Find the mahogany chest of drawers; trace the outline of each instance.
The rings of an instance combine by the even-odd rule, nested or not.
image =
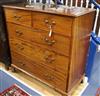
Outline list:
[[[8,33],[9,42],[11,54],[12,62],[12,66],[30,74],[35,77],[61,92],[70,93],[73,88],[75,88],[76,85],[80,83],[84,74],[85,70],[85,66],[87,55],[87,53],[89,45],[90,33],[92,29],[93,22],[95,11],[91,9],[80,8],[76,8],[68,9],[61,11],[56,10],[46,9],[25,8],[24,6],[6,5],[4,8],[5,14]]]

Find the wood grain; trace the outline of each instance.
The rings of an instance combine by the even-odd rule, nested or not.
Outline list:
[[[93,25],[95,11],[91,9],[80,8],[66,9],[66,12],[59,12],[51,10],[38,10],[27,8],[20,6],[6,6],[8,5],[4,6],[7,25],[9,42],[13,66],[16,66],[16,68],[24,70],[25,72],[29,72],[30,74],[35,76],[49,84],[54,87],[54,88],[59,90],[64,93],[71,93],[71,92],[81,81],[85,72],[85,68],[87,55],[89,44],[90,37],[90,33],[92,29],[92,25]],[[14,19],[7,17],[11,17],[14,15],[13,10],[18,16],[22,16],[23,20],[19,21],[15,21]],[[53,33],[49,36],[50,32],[52,32]],[[23,23],[27,21],[28,19],[28,23]],[[6,13],[9,12],[10,14]]]
[[[59,53],[66,56],[70,56],[70,55],[69,51],[70,53],[71,40],[69,39],[72,39],[64,36],[63,36],[53,33],[52,37],[51,38],[47,35],[50,34],[46,31],[40,30],[31,29],[30,27],[30,29],[23,26],[17,25],[10,23],[8,23],[7,26],[7,28],[9,32],[8,34],[9,38],[15,38],[17,37],[19,39],[29,41],[29,43],[33,44],[34,42],[44,45],[44,47],[48,48],[46,49],[51,49],[57,52],[58,53]]]
[[[10,22],[22,25],[30,27],[31,25],[31,12],[28,11],[28,12],[21,10],[16,10],[18,9],[13,10],[8,8],[6,9],[5,7],[4,11],[5,9],[6,21],[9,22]]]
[[[84,16],[82,16],[80,17],[75,19],[73,29],[73,35],[72,44],[73,42],[72,47],[71,60],[70,65],[71,63],[70,68],[70,74],[69,79],[70,77],[69,82],[69,89],[68,89],[69,91],[72,87],[73,86],[78,82],[79,78],[81,78],[82,74],[84,74],[85,70],[85,67],[87,58],[89,45],[90,37],[90,33],[92,29],[93,25],[94,18],[93,18],[95,14],[93,13],[91,13]],[[89,18],[88,20],[85,18]]]
[[[52,51],[46,50],[42,48],[40,47],[42,46],[33,45],[31,46],[30,44],[26,44],[26,42],[20,41],[15,39],[14,41],[14,39],[10,41],[10,46],[12,51],[14,51],[14,50],[18,53],[26,56],[32,60],[38,63],[43,64],[46,66],[51,67],[55,70],[60,72],[64,74],[65,76],[67,73],[69,61],[69,58],[67,58],[64,56],[62,56]]]
[[[55,87],[57,87],[64,91],[66,91],[66,83],[65,85],[66,81],[66,77],[61,74],[58,72],[54,70],[49,68],[49,67],[42,65],[38,63],[38,64],[29,59],[23,55],[21,55],[13,51],[12,51],[11,55],[12,53],[12,60],[13,64],[14,64],[18,67],[24,70],[29,72],[31,74],[36,76],[37,77],[42,79],[43,81],[48,83],[54,86]]]
[[[64,17],[60,16],[48,14],[45,14],[36,12],[32,12],[33,27],[34,28],[48,31],[49,33],[49,25],[52,25],[53,32],[56,33],[66,36],[67,36],[71,37],[72,33],[71,35],[71,31],[73,19],[69,17],[65,18],[67,17],[63,16]],[[64,22],[65,25],[63,25]]]

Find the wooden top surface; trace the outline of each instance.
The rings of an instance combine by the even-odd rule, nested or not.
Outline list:
[[[37,4],[36,6],[36,4],[30,7],[30,6],[24,3],[25,4],[22,3],[18,3],[20,4],[15,4],[3,5],[3,7],[10,8],[21,9],[26,10],[33,11],[37,12],[35,11],[40,12],[41,12],[53,14],[63,15],[67,16],[76,17],[89,13],[95,11],[94,9],[87,8],[75,7],[69,8],[71,7],[61,6],[57,8],[58,9],[51,7],[53,8],[50,8],[46,6],[45,6],[42,4]]]

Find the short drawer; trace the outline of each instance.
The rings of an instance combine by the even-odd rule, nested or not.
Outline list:
[[[10,46],[11,50],[15,51],[14,50],[20,54],[24,55],[31,59],[32,60],[33,60],[37,63],[38,63],[48,66],[57,71],[60,72],[65,75],[67,74],[69,62],[69,58],[66,57],[58,54],[52,51],[50,51],[41,47],[41,46],[33,44],[35,45],[32,46],[29,44],[25,42],[23,42],[19,40],[11,40],[10,42]]]
[[[62,34],[63,35],[71,37],[69,36],[71,36],[72,24],[72,18],[68,17],[64,17],[63,15],[63,17],[58,15],[52,15],[45,13],[33,12],[32,15],[33,20],[32,18],[33,22],[33,28],[44,30],[49,31],[50,30],[50,26],[51,27],[54,33]]]
[[[45,45],[46,48],[53,50],[61,54],[66,56],[70,56],[70,52],[71,48],[70,49],[71,44],[71,40],[70,39],[72,38],[69,38],[55,34],[51,35],[53,36],[51,37],[48,36],[49,33],[45,31],[33,30],[25,27],[10,23],[7,23],[8,32],[9,38],[13,38],[18,37],[16,38],[22,39],[28,41],[32,44],[35,42],[40,44]]]
[[[18,24],[26,26],[31,27],[32,23],[31,25],[31,12],[29,11],[20,10],[16,9],[5,8],[4,10],[5,10],[6,21],[8,22],[12,22]]]

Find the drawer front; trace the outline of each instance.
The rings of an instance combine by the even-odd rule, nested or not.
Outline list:
[[[58,71],[59,72],[63,73],[65,76],[67,73],[69,61],[69,58],[68,58],[64,56],[62,56],[52,51],[51,51],[44,49],[40,46],[34,44],[32,47],[30,44],[27,43],[26,45],[26,42],[24,42],[17,40],[11,40],[10,43],[11,50],[15,50],[16,51],[20,54],[22,54],[35,61],[35,62],[43,64],[52,68]]]
[[[68,56],[70,55],[70,48],[71,50],[70,45],[71,47],[70,43],[71,41],[70,39],[72,38],[69,38],[55,34],[51,35],[53,36],[51,37],[48,36],[48,32],[36,30],[29,29],[25,27],[17,25],[10,23],[7,24],[8,26],[7,25],[9,33],[9,38],[13,38],[17,37],[17,38],[25,40],[30,41],[31,45],[32,44],[35,42],[40,44],[45,45],[45,47],[55,51],[63,55]]]
[[[55,86],[55,79],[54,74],[54,70],[53,70],[48,67],[41,65],[37,64],[26,57],[17,53],[13,51],[11,52],[12,60],[12,64],[13,64],[27,72],[33,75],[46,82],[54,86]]]
[[[53,32],[56,33],[61,34],[67,36],[71,36],[72,24],[72,18],[68,17],[67,18],[63,16],[64,17],[62,17],[58,15],[50,15],[45,13],[33,12],[32,15],[33,19],[32,17],[33,23],[33,28],[44,30],[49,31],[51,26]]]
[[[31,12],[30,11],[26,11],[22,10],[14,9],[5,8],[5,12],[6,20],[7,22],[11,22],[22,25],[26,26],[31,27],[32,23],[31,25]]]
[[[66,91],[66,82],[67,84],[66,80],[68,78],[64,76],[58,72],[49,68],[49,67],[41,65],[42,64],[37,64],[34,62],[30,60],[26,57],[17,53],[13,51],[11,52],[12,58],[12,63],[18,67],[24,70],[33,75],[34,75],[40,79],[41,79],[46,82],[51,84],[55,87],[61,90]]]

